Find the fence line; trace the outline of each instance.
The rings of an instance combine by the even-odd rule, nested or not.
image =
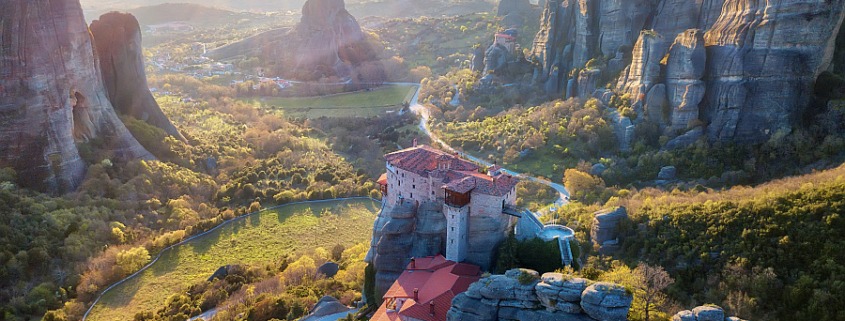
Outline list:
[[[183,245],[198,238],[206,235],[230,224],[264,212],[294,205],[336,202],[351,200],[371,200],[375,202],[382,202],[372,197],[362,196],[360,197],[352,197],[318,200],[300,201],[273,206],[227,220],[216,226],[204,232],[192,236],[179,242],[166,247],[160,251],[152,261],[139,270],[120,280],[114,283],[102,291],[92,303],[83,316],[81,321],[85,321],[95,306],[107,292],[144,272],[158,261],[164,253],[177,246]]]

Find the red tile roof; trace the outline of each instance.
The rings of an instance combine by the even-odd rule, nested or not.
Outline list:
[[[425,145],[405,149],[385,155],[385,159],[392,165],[398,168],[415,173],[424,177],[429,176],[443,178],[443,188],[462,194],[474,191],[487,195],[498,196],[503,196],[515,188],[519,180],[507,174],[500,174],[494,177],[478,172],[479,166],[471,162]],[[439,161],[449,161],[449,170],[437,169]]]
[[[441,255],[437,256],[415,259],[400,276],[384,296],[385,301],[371,319],[373,321],[390,321],[401,320],[405,317],[430,321],[441,321],[446,320],[446,314],[450,307],[452,299],[458,294],[467,290],[470,284],[480,279],[480,268],[474,265],[449,261]],[[388,300],[397,298],[406,299],[399,311],[387,309]],[[414,289],[418,290],[415,298]],[[432,315],[432,302],[434,311]]]
[[[387,185],[388,183],[387,173],[385,173],[381,175],[377,181],[378,184],[383,185]]]
[[[422,176],[427,177],[431,171],[437,170],[439,158],[449,162],[449,169],[460,171],[477,171],[479,166],[471,162],[449,154],[426,145],[418,145],[418,146],[398,151],[385,155],[386,161],[396,167]]]

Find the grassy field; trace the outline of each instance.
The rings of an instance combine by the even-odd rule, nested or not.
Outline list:
[[[258,105],[264,108],[283,111],[286,116],[300,118],[339,117],[368,117],[381,115],[390,110],[398,110],[403,103],[410,102],[416,90],[416,86],[396,85],[388,85],[368,91],[364,91],[316,97],[291,98],[273,97],[265,97],[258,99],[245,99],[243,100]]]
[[[330,248],[337,244],[349,247],[357,243],[369,241],[373,221],[379,208],[378,203],[368,200],[350,200],[304,205],[293,205],[270,211],[263,212],[222,227],[212,233],[165,252],[157,263],[136,277],[109,291],[95,307],[87,320],[96,321],[131,320],[138,311],[153,311],[161,307],[168,296],[183,290],[191,284],[208,278],[217,268],[229,264],[251,265],[275,261],[283,255],[304,252],[317,247]]]

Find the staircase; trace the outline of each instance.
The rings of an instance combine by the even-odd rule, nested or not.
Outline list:
[[[569,238],[562,239],[558,238],[558,241],[560,249],[562,262],[564,266],[571,266],[572,262],[573,262],[572,253],[570,245]]]

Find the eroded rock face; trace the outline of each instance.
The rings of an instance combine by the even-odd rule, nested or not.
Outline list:
[[[583,68],[588,60],[602,56],[609,60],[606,72],[614,76],[631,56],[631,62],[621,76],[617,88],[618,92],[629,93],[633,103],[647,107],[646,98],[654,102],[668,101],[669,119],[658,119],[670,139],[697,125],[709,124],[705,131],[710,141],[760,142],[778,131],[790,131],[801,117],[810,101],[814,81],[821,72],[829,69],[834,54],[835,42],[845,15],[845,0],[783,0],[769,1],[747,0],[679,0],[633,1],[611,0],[595,1],[573,0],[552,0],[547,2],[532,52],[542,65],[541,71],[536,78],[547,92],[556,97],[565,97],[573,93],[586,100],[592,94],[567,90],[572,78],[579,76],[571,70]],[[654,86],[665,85],[665,97],[646,97]]]
[[[185,139],[178,130],[164,114],[148,89],[141,43],[141,35],[139,23],[133,15],[126,13],[111,12],[103,15],[98,19],[92,22],[90,29],[94,39],[100,63],[100,67],[109,99],[119,113],[139,119],[164,130],[169,134],[184,141]]]
[[[536,271],[524,269],[508,270],[504,275],[494,275],[485,277],[470,285],[467,291],[458,295],[453,299],[452,306],[447,315],[447,320],[476,320],[480,321],[515,320],[551,320],[566,321],[625,320],[633,297],[619,286],[607,282],[589,286],[590,281],[582,278],[571,278],[559,273],[546,273],[539,277]]]
[[[445,217],[433,203],[424,203],[417,207],[415,203],[410,201],[405,201],[400,204],[382,209],[374,224],[370,250],[365,260],[373,265],[376,272],[375,281],[376,296],[381,297],[396,280],[413,257],[433,256],[445,252],[446,222]]]
[[[617,209],[601,211],[595,213],[593,223],[591,230],[591,238],[594,244],[603,247],[615,245],[619,235],[620,224],[628,219],[627,210],[623,207],[618,207]]]
[[[92,40],[78,0],[11,0],[0,3],[0,118],[0,167],[11,167],[16,170],[22,186],[56,194],[72,191],[80,184],[87,166],[80,157],[77,144],[95,140],[103,144],[105,156],[115,160],[153,158],[130,134],[118,118],[104,88]]]
[[[275,61],[277,66],[272,72],[288,78],[309,81],[325,80],[331,82],[350,81],[351,86],[370,86],[380,84],[384,81],[385,73],[377,51],[367,40],[356,19],[347,11],[343,0],[309,0],[303,5],[301,22],[293,28],[271,30],[232,44],[211,50],[206,55],[216,59],[224,59],[242,55],[263,57],[266,61]]]
[[[845,14],[845,0],[824,1],[814,0],[788,1],[751,1],[729,0],[724,5],[725,9],[705,36],[708,57],[707,92],[704,103],[704,119],[710,123],[707,133],[711,140],[758,141],[780,131],[790,131],[803,113],[810,100],[814,81],[821,72],[828,69],[832,58],[835,39]]]
[[[633,300],[632,294],[619,285],[609,283],[601,282],[588,286],[582,294],[581,305],[585,313],[594,319],[606,321],[623,321],[627,320],[628,311]]]

